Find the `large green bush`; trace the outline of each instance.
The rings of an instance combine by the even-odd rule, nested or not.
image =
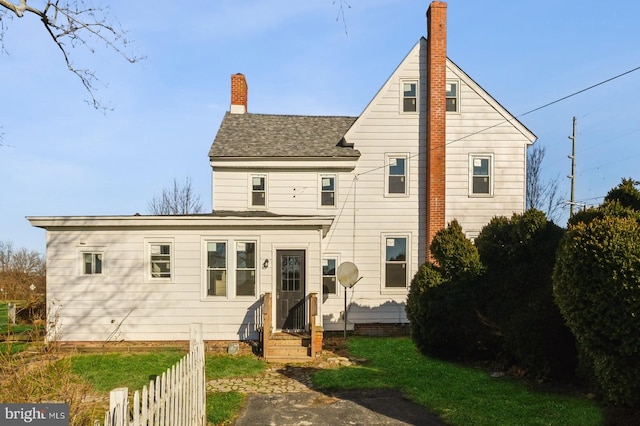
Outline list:
[[[585,371],[589,371],[607,399],[615,403],[632,405],[640,402],[640,225],[633,212],[613,215],[601,214],[604,209],[620,212],[619,207],[612,210],[610,206],[604,206],[597,215],[590,215],[587,222],[578,222],[571,225],[559,251],[553,277],[555,299],[567,322],[577,339]]]
[[[421,352],[447,358],[465,358],[476,352],[479,346],[479,324],[475,311],[475,280],[481,269],[478,254],[471,241],[467,239],[457,221],[453,221],[449,226],[436,234],[430,248],[435,262],[424,263],[412,280],[406,307],[407,315],[411,325],[412,338]]]
[[[574,337],[565,325],[559,310],[553,300],[552,275],[556,251],[564,231],[546,219],[544,213],[531,209],[522,214],[514,214],[511,218],[497,217],[484,227],[475,242],[482,263],[487,270],[480,283],[484,300],[480,301],[479,310],[484,323],[498,337],[496,351],[502,355],[503,361],[515,364],[534,376],[570,377],[575,371],[577,352]]]

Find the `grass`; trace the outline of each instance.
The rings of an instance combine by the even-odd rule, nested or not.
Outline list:
[[[365,365],[318,371],[313,377],[314,384],[318,389],[337,390],[347,390],[381,388],[392,388],[401,390],[408,397],[438,416],[451,425],[599,425],[604,423],[604,412],[596,403],[580,396],[557,392],[540,390],[524,382],[505,378],[493,378],[484,370],[467,367],[422,356],[416,349],[409,338],[364,338],[352,337],[347,344],[351,356],[368,359]]]
[[[225,393],[219,392],[216,392],[207,394],[206,409],[207,422],[210,424],[219,425],[226,425],[231,424],[231,422],[239,412],[244,404],[246,399],[246,395],[236,392],[229,392]]]
[[[264,371],[266,364],[253,356],[241,356],[237,357],[223,356],[208,356],[205,362],[205,373],[207,380],[235,377],[248,377],[257,375]],[[236,392],[229,392],[225,393],[216,392],[207,394],[207,421],[212,424],[219,425],[225,425],[230,424],[231,420],[238,414],[244,404],[246,399],[246,395]]]
[[[30,333],[35,330],[35,326],[31,324],[19,324],[11,325],[8,321],[8,307],[6,302],[0,302],[0,337],[4,338],[5,335],[13,334],[14,335]],[[15,341],[15,342],[4,341],[0,343],[0,354],[15,354],[24,350],[29,345],[24,342]]]
[[[142,389],[143,386],[148,385],[153,376],[160,375],[183,357],[185,353],[178,351],[163,351],[165,352],[142,353],[117,353],[82,355],[77,355],[71,358],[72,371],[91,384],[97,392],[108,392],[115,388],[126,387],[132,390]]]
[[[137,390],[148,384],[152,376],[161,374],[182,358],[185,354],[179,351],[164,351],[144,354],[117,353],[94,355],[77,355],[71,358],[71,368],[74,373],[92,385],[95,390],[101,392],[107,392],[118,387],[127,387],[132,391]],[[216,355],[206,356],[205,365],[206,380],[210,380],[231,377],[247,377],[259,374],[265,369],[265,363],[252,356],[239,356],[235,357]],[[212,424],[219,425],[229,424],[243,406],[246,396],[236,392],[228,393],[208,393],[207,398],[207,421]]]

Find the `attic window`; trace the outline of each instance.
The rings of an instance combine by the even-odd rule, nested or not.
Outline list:
[[[458,112],[458,82],[446,82],[446,112]]]
[[[402,98],[403,106],[402,112],[417,112],[418,94],[418,85],[417,81],[404,81],[401,83],[402,87],[403,100]]]

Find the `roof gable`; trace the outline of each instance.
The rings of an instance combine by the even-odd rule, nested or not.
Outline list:
[[[452,72],[497,112],[504,118],[505,122],[500,124],[508,123],[518,130],[531,144],[538,138],[529,129],[505,108],[459,67],[454,63],[451,59],[447,58],[447,68]]]

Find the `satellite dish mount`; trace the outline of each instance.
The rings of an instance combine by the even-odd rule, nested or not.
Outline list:
[[[347,336],[347,289],[355,287],[355,284],[363,277],[358,277],[359,273],[357,266],[353,263],[348,261],[340,264],[337,269],[337,278],[341,285],[345,288],[344,295],[344,313],[343,317],[344,321],[344,338],[346,342]]]

